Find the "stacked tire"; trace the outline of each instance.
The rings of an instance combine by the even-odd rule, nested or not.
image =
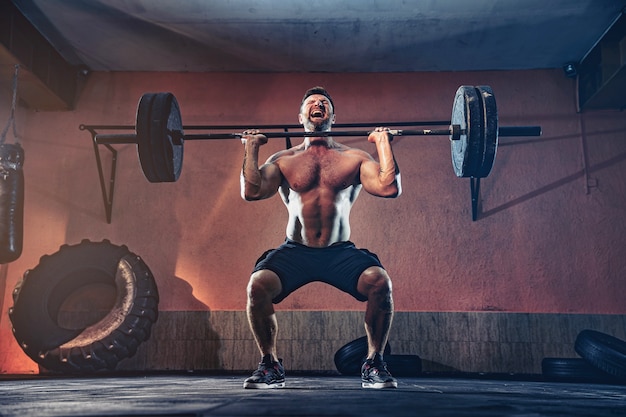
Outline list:
[[[578,334],[573,348],[581,358],[544,358],[542,362],[542,374],[550,380],[581,382],[616,383],[626,383],[626,342],[613,336],[598,331],[586,329]]]

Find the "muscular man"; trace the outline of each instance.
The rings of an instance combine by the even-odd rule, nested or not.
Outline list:
[[[247,201],[266,199],[279,192],[288,210],[288,219],[285,242],[278,248],[266,252],[258,259],[247,288],[247,317],[262,357],[258,368],[244,383],[244,388],[284,388],[284,369],[278,357],[276,344],[278,327],[273,305],[278,303],[295,290],[312,281],[322,281],[350,294],[358,300],[366,301],[365,328],[368,341],[368,355],[362,367],[362,386],[366,388],[380,388],[397,387],[397,382],[388,371],[383,356],[393,316],[392,283],[376,255],[364,249],[357,249],[350,240],[349,213],[361,187],[374,196],[393,198],[401,194],[400,173],[392,152],[391,144],[392,136],[386,128],[378,128],[368,136],[368,141],[375,144],[378,154],[378,163],[369,153],[337,143],[329,136],[317,136],[313,133],[330,131],[335,119],[334,104],[328,92],[323,87],[315,87],[305,92],[298,117],[306,132],[313,132],[302,144],[274,154],[259,168],[258,159],[259,149],[268,139],[257,130],[247,130],[242,138],[245,150],[241,179],[242,197]]]

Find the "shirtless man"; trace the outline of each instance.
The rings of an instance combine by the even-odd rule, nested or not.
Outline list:
[[[362,387],[367,388],[384,388],[397,387],[397,382],[387,370],[383,355],[393,316],[392,283],[376,255],[364,249],[358,249],[349,241],[350,233],[349,217],[350,210],[361,188],[375,196],[393,198],[401,194],[400,173],[392,152],[391,144],[392,136],[386,128],[377,128],[367,139],[376,145],[379,163],[367,152],[337,143],[331,137],[315,136],[306,137],[302,144],[274,154],[260,168],[258,162],[259,149],[268,139],[257,130],[245,131],[241,141],[246,145],[241,178],[242,197],[248,201],[266,199],[279,192],[287,208],[289,217],[286,232],[287,239],[279,248],[267,251],[258,259],[247,288],[247,317],[262,357],[258,368],[244,383],[244,388],[284,388],[285,375],[281,360],[278,359],[276,345],[278,326],[273,305],[278,303],[295,290],[312,281],[322,281],[350,294],[360,301],[366,301],[365,328],[368,341],[368,355],[362,367]],[[323,87],[314,87],[306,92],[300,107],[299,120],[306,132],[330,131],[335,119],[333,99]]]

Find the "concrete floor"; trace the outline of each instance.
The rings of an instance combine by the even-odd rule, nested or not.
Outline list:
[[[626,385],[620,385],[471,378],[427,377],[399,378],[398,389],[377,390],[361,389],[359,377],[307,375],[288,377],[286,388],[278,390],[245,390],[241,387],[244,376],[222,376],[187,374],[123,375],[93,377],[52,377],[48,376],[18,377],[0,376],[0,417],[159,416],[358,416],[379,415],[383,416],[458,417],[560,416],[575,417],[626,416]]]

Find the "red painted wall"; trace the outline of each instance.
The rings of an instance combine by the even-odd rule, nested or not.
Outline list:
[[[244,310],[246,283],[255,259],[266,249],[277,246],[284,238],[286,212],[278,196],[262,202],[244,202],[238,192],[243,149],[238,140],[186,142],[183,174],[177,183],[151,184],[142,175],[134,145],[119,145],[112,224],[106,223],[90,134],[77,128],[81,124],[133,124],[138,98],[146,91],[172,91],[180,101],[184,124],[242,124],[250,127],[270,123],[297,123],[298,107],[304,91],[313,85],[323,85],[333,94],[338,122],[449,120],[454,93],[459,85],[491,84],[497,98],[501,125],[542,125],[542,138],[502,138],[492,174],[481,182],[482,215],[476,223],[471,221],[470,180],[456,178],[452,169],[448,137],[398,137],[393,145],[403,176],[404,194],[396,200],[379,199],[362,193],[352,212],[352,241],[377,253],[393,278],[396,310],[403,311],[497,311],[625,314],[626,224],[626,116],[616,111],[576,112],[574,82],[557,70],[513,72],[358,74],[205,74],[183,73],[93,73],[72,112],[39,112],[20,109],[17,122],[25,152],[26,193],[24,251],[20,259],[5,267],[2,281],[4,293],[0,326],[0,368],[5,372],[18,372],[33,365],[20,365],[14,357],[19,350],[12,337],[6,311],[12,305],[11,291],[25,270],[36,265],[42,255],[56,252],[61,244],[106,239],[125,245],[144,258],[156,277],[161,295],[160,310]],[[280,304],[279,309],[362,310],[364,306],[336,290],[316,283],[302,289]],[[374,152],[374,147],[363,138],[346,138],[340,142]],[[286,145],[278,138],[261,149],[262,160]],[[107,175],[110,155],[102,149]]]

